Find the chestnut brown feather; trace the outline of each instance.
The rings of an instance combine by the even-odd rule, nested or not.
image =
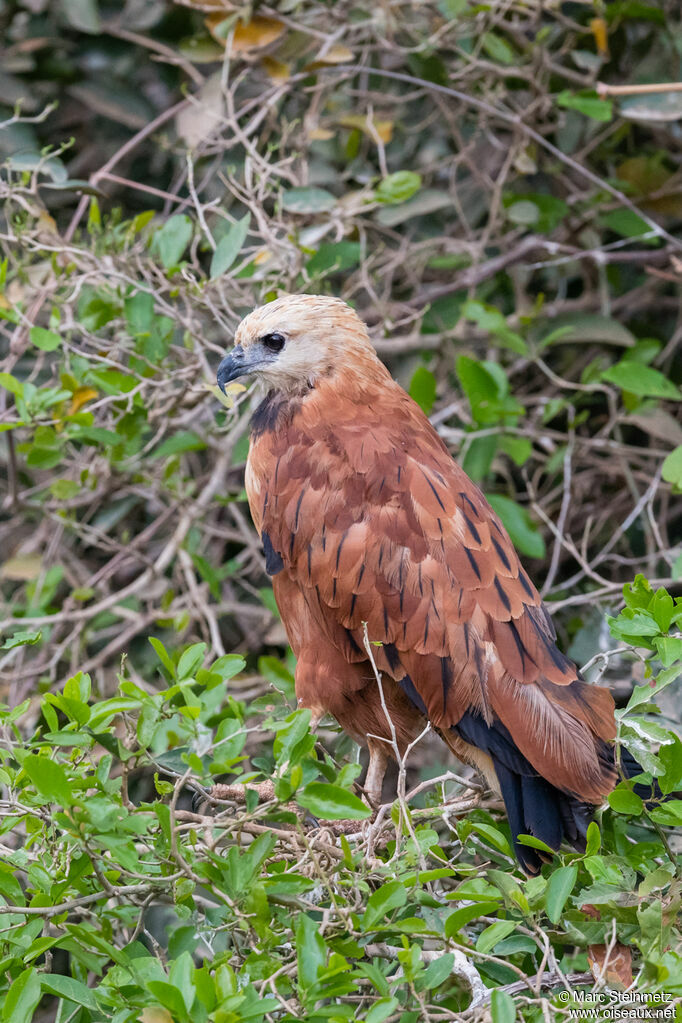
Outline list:
[[[521,801],[533,788],[513,782],[515,768],[502,760],[502,746],[513,743],[523,764],[550,784],[541,789],[543,802],[550,790],[587,803],[601,802],[616,782],[613,756],[603,751],[616,734],[611,694],[581,682],[575,665],[557,649],[552,624],[501,523],[481,493],[452,458],[423,412],[389,375],[371,347],[364,325],[348,307],[336,300],[306,296],[280,300],[253,313],[241,325],[237,340],[246,351],[264,326],[284,332],[288,340],[267,381],[274,387],[269,401],[278,414],[259,413],[251,441],[246,486],[255,525],[267,540],[270,562],[280,568],[273,580],[275,595],[297,661],[296,686],[299,702],[320,714],[328,711],[360,741],[368,734],[391,737],[364,645],[363,622],[376,646],[376,663],[384,674],[401,750],[419,730],[425,713],[455,752],[476,764]],[[491,732],[487,750],[457,734],[458,724],[470,736]],[[300,351],[287,355],[297,344],[309,353],[306,363]]]

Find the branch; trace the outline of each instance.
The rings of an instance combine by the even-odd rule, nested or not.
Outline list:
[[[675,82],[648,84],[612,85],[601,82],[596,82],[596,91],[600,97],[656,94],[666,92],[682,92],[682,82]]]

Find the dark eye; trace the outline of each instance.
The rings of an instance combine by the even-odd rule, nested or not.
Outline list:
[[[282,350],[285,344],[285,338],[280,332],[274,332],[266,335],[261,338],[262,344],[271,351],[278,352]]]

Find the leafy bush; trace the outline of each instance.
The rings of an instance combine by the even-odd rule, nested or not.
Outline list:
[[[682,856],[669,829],[682,824],[682,798],[645,807],[629,781],[620,783],[589,832],[586,853],[567,852],[532,879],[523,878],[511,851],[509,828],[498,804],[456,779],[416,787],[428,794],[422,806],[399,797],[390,814],[368,824],[369,812],[351,789],[358,765],[339,766],[309,731],[309,711],[291,712],[284,695],[253,702],[241,700],[234,681],[245,662],[233,654],[211,661],[203,643],[172,653],[152,638],[161,685],[151,692],[121,674],[116,696],[93,700],[90,677],[79,671],[58,691],[2,712],[1,780],[9,797],[3,802],[0,932],[5,1019],[28,1022],[39,1003],[59,999],[56,1020],[176,1021],[349,1020],[448,1018],[472,1004],[480,1017],[494,990],[493,1019],[542,1018],[537,984],[558,1007],[561,988],[592,983],[587,957],[592,955],[611,982],[609,954],[598,950],[608,938],[632,951],[642,990],[682,996],[682,936],[678,911]],[[614,636],[650,649],[646,683],[638,687],[619,717],[620,737],[668,796],[682,787],[682,741],[655,721],[655,697],[682,672],[682,643],[667,630],[682,617],[682,604],[640,578],[625,591],[626,607],[611,625]],[[200,793],[218,776],[232,779],[214,816],[188,803],[188,790]],[[275,737],[249,754],[249,740],[254,734]],[[668,666],[654,675],[660,652]]]

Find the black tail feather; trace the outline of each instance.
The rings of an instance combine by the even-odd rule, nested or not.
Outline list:
[[[531,835],[557,851],[564,840],[580,852],[585,850],[587,829],[594,815],[594,805],[584,802],[574,795],[558,789],[542,778],[518,748],[506,727],[496,718],[489,725],[479,713],[466,712],[452,730],[465,741],[488,753],[492,759],[506,808],[516,857],[527,874],[536,875],[549,857],[541,851],[521,844],[516,840],[521,833]],[[651,783],[635,783],[634,790],[648,806],[662,799],[680,797],[663,795],[655,778]],[[646,773],[628,749],[620,747],[620,772],[627,780]],[[604,742],[598,752],[604,765],[614,766],[615,752],[613,745]]]
[[[453,730],[467,742],[487,752],[492,758],[508,817],[515,853],[523,869],[530,875],[536,875],[548,858],[546,853],[518,842],[517,837],[522,834],[531,835],[557,851],[564,839],[580,851],[584,850],[587,829],[593,813],[593,807],[558,789],[541,777],[517,747],[505,726],[495,719],[489,726],[480,715],[467,712]]]

